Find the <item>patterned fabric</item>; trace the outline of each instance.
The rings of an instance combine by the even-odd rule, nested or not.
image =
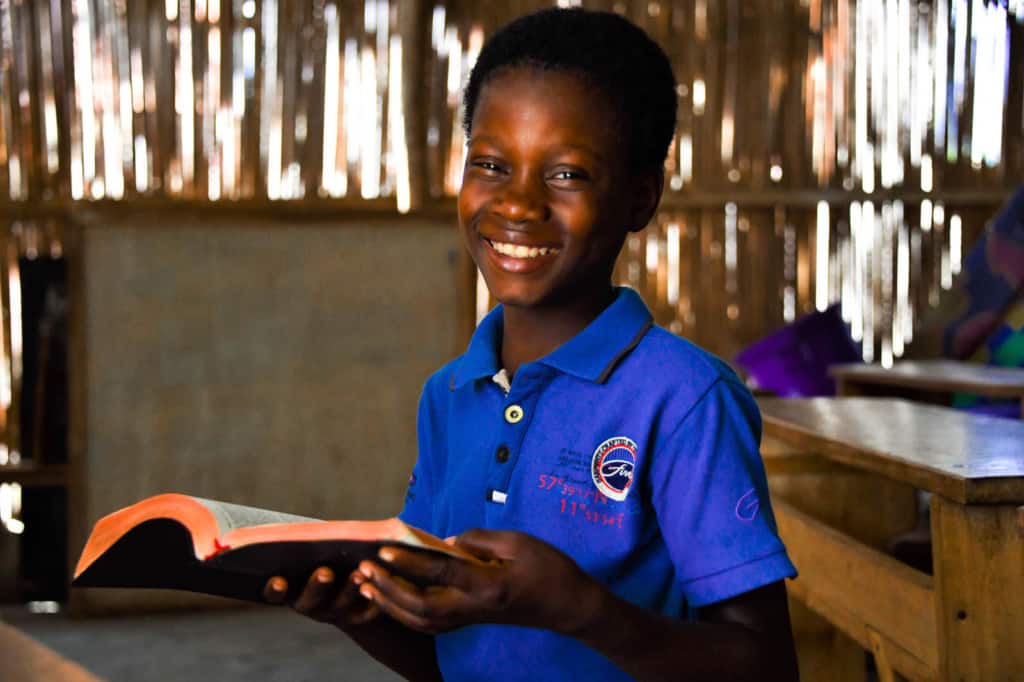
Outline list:
[[[1020,297],[1011,306],[1002,320],[997,323],[995,330],[968,359],[972,362],[1002,367],[1024,367],[1024,297]],[[1015,400],[1003,401],[990,400],[971,394],[959,393],[954,396],[954,406],[977,412],[1018,419],[1020,415],[1020,402]]]
[[[1015,302],[993,332],[985,342],[972,356],[972,361],[1003,367],[1024,367],[1024,296]]]
[[[961,307],[953,321],[946,327],[943,342],[944,355],[954,359],[968,359],[984,344],[996,334],[1001,340],[995,343],[1001,347],[1005,336],[1000,325],[1007,310],[1024,293],[1024,186],[1020,186],[995,219],[991,229],[978,240],[965,259],[963,272],[956,287],[963,295]]]
[[[964,296],[965,310],[945,329],[944,349],[947,356],[973,362],[1003,367],[1024,367],[1024,185],[1017,191],[994,221],[993,228],[984,234],[968,255],[962,277],[957,287]],[[973,412],[1013,418],[1020,418],[1019,401],[990,400],[973,394],[959,393],[954,395],[953,406]]]

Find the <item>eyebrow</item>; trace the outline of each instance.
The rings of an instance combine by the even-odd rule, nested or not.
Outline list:
[[[588,145],[576,144],[563,144],[556,147],[556,151],[578,151],[586,153],[593,157],[600,162],[605,162],[608,157]],[[472,135],[467,142],[467,148],[476,142],[487,143],[497,146],[502,146],[498,138],[490,135]]]

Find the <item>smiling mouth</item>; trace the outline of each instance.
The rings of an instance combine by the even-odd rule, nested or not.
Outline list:
[[[500,254],[507,257],[521,259],[527,259],[536,258],[550,254],[553,255],[559,253],[560,249],[553,247],[535,247],[518,244],[507,243],[483,238],[486,243],[495,251]]]

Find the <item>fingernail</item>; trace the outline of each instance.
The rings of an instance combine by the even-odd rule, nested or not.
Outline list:
[[[361,585],[365,582],[365,577],[360,573],[356,572],[352,577],[353,582],[357,585]]]
[[[271,583],[271,587],[274,591],[279,592],[284,592],[287,586],[286,582],[283,578],[279,577],[273,577]]]
[[[328,569],[321,569],[317,571],[316,576],[317,582],[325,584],[332,582],[333,578],[332,572]]]
[[[359,572],[367,578],[372,578],[372,569],[368,563],[364,562],[359,565]]]
[[[379,549],[378,555],[382,560],[390,562],[394,560],[395,556],[394,552],[391,548],[386,547]]]
[[[359,590],[360,594],[365,598],[372,601],[372,590],[369,584],[363,584]]]

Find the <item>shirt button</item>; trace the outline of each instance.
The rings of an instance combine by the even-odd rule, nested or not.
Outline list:
[[[496,460],[500,463],[504,463],[508,461],[510,454],[509,448],[505,445],[502,445],[497,448],[495,455]]]
[[[511,424],[516,424],[520,422],[524,416],[524,412],[521,406],[514,404],[507,407],[504,412],[504,417],[507,422]]]

